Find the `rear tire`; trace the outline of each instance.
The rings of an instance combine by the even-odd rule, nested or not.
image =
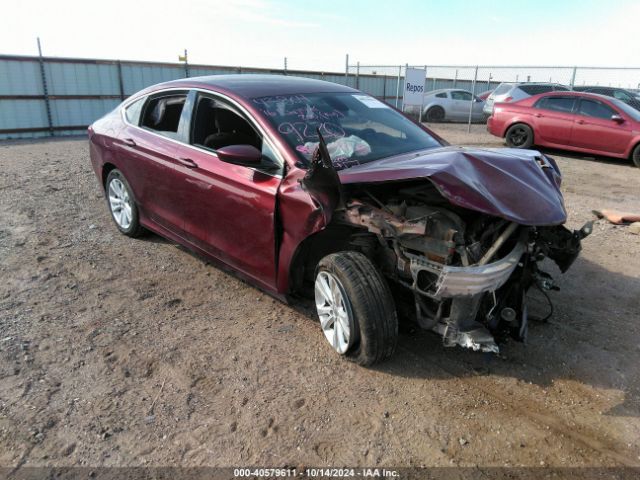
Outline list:
[[[534,137],[532,129],[526,124],[519,123],[511,126],[507,131],[505,138],[507,145],[512,148],[528,149],[533,145]]]
[[[317,311],[324,333],[334,350],[360,365],[369,366],[379,362],[391,356],[396,348],[398,332],[398,320],[394,302],[387,283],[380,273],[367,257],[360,253],[345,251],[326,256],[320,261],[316,270],[315,294]],[[334,297],[326,287],[333,284],[337,293]],[[338,298],[337,303],[329,297]],[[329,328],[334,325],[334,331]],[[343,335],[337,340],[338,335]]]
[[[636,167],[640,168],[640,144],[638,144],[633,151],[631,158],[632,161]]]
[[[114,169],[109,172],[105,185],[105,191],[107,203],[111,216],[119,231],[125,235],[134,238],[141,236],[145,231],[139,222],[139,212],[132,189],[121,171]]]
[[[428,109],[426,113],[426,121],[435,123],[444,121],[445,117],[445,112],[443,108],[436,106]]]

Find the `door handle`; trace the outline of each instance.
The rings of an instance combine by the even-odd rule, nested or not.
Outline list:
[[[576,123],[581,125],[585,123],[583,120],[577,120]]]
[[[197,168],[198,166],[198,164],[194,161],[188,158],[178,158],[177,161],[188,168]]]
[[[121,141],[123,141],[123,143],[129,146],[133,146],[132,147],[136,146],[136,141],[131,138],[125,138]]]
[[[537,113],[533,115],[536,116],[534,117],[541,118],[542,116],[542,114],[538,113]]]

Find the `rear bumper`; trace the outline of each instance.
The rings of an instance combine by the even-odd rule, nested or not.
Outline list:
[[[498,131],[496,124],[497,123],[495,118],[492,114],[487,120],[487,131],[493,135],[497,136],[501,136],[499,132]]]

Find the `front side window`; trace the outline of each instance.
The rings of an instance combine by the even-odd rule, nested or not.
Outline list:
[[[575,99],[570,97],[546,97],[541,99],[536,103],[535,107],[541,109],[556,111],[566,113],[572,113],[574,107]]]
[[[186,99],[186,94],[166,94],[151,98],[145,106],[141,124],[142,127],[168,137],[173,138],[177,138],[178,128],[182,112]]]
[[[274,151],[250,123],[232,105],[211,96],[200,94],[197,99],[191,126],[190,144],[213,151],[232,145],[251,145],[262,152],[262,162],[257,168],[270,172],[280,169],[282,165]]]
[[[581,99],[580,104],[578,110],[578,114],[596,118],[609,119],[617,113],[612,109],[606,105],[598,101],[586,99]]]
[[[451,94],[453,100],[471,101],[472,99],[472,94],[468,92],[460,91],[452,91]]]
[[[139,125],[141,112],[147,97],[144,97],[135,101],[127,106],[124,111],[126,119],[130,123],[135,126]]]
[[[326,141],[331,159],[337,170],[400,154],[434,148],[441,146],[440,142],[414,123],[382,102],[368,95],[347,93],[313,93],[270,96],[251,99],[253,104],[272,125],[295,152],[304,165],[308,165],[319,143],[318,128]]]

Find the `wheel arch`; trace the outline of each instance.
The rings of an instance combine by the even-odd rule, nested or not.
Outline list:
[[[298,293],[303,294],[308,293],[309,282],[312,284],[315,271],[321,259],[328,255],[342,251],[357,250],[350,242],[353,233],[362,233],[363,229],[346,225],[330,223],[323,229],[308,236],[301,241],[294,252],[289,268],[289,279],[288,294]]]
[[[506,138],[506,135],[509,129],[514,126],[518,124],[522,124],[526,126],[531,129],[534,139],[535,141],[535,129],[533,125],[529,122],[525,121],[521,119],[516,119],[505,125],[507,126],[503,128],[502,137],[502,138]]]
[[[109,173],[114,170],[118,167],[112,163],[108,162],[107,162],[103,164],[101,172],[101,183],[104,189],[106,190],[106,183]]]

